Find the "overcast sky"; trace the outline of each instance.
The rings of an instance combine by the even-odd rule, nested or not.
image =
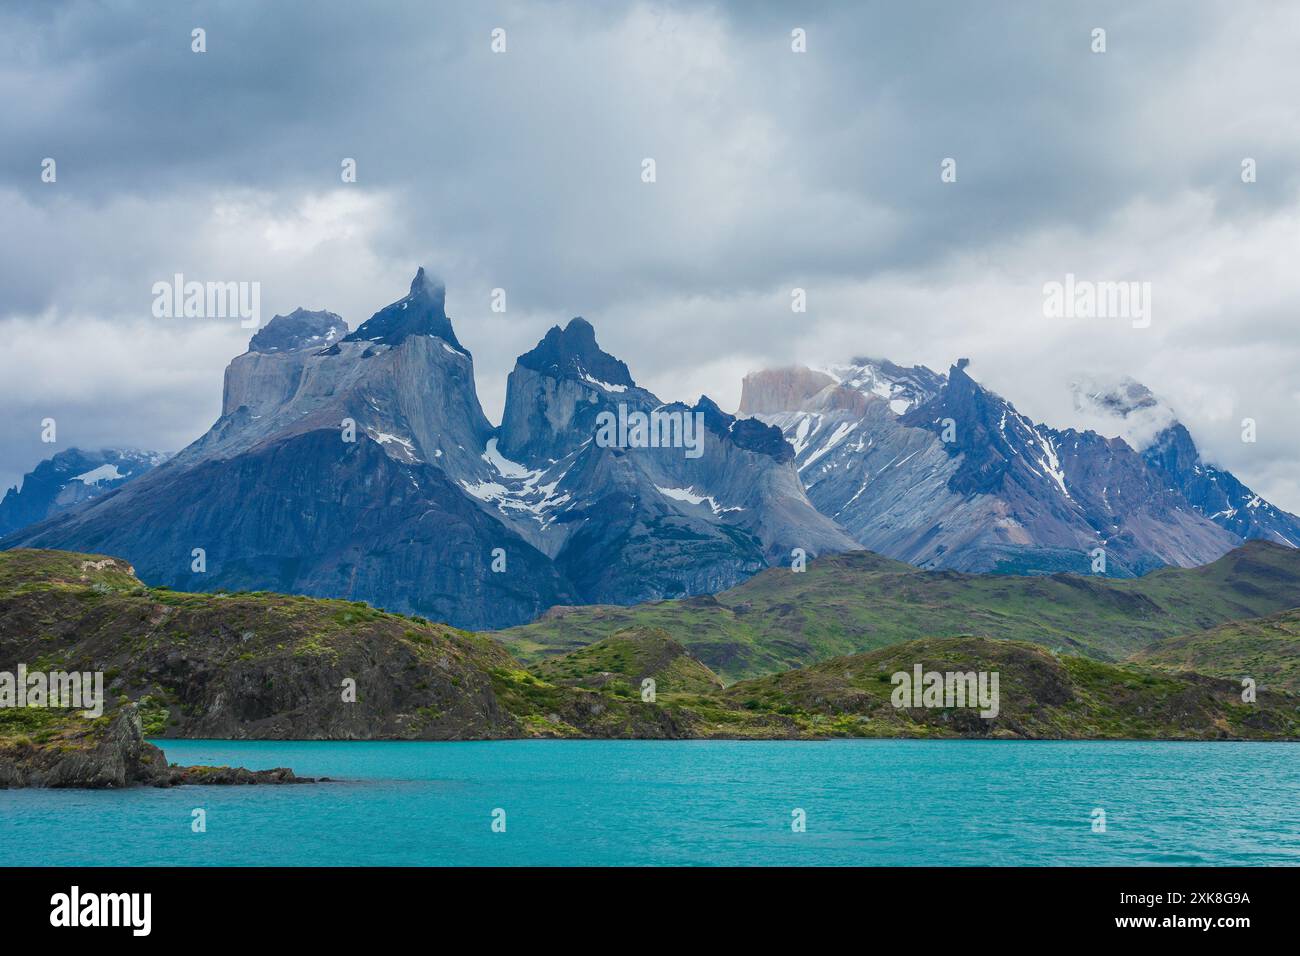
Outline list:
[[[456,334],[474,352],[480,397],[495,421],[512,361],[555,323],[581,313],[639,381],[668,400],[708,394],[734,410],[745,371],[785,363],[830,364],[860,353],[945,369],[959,356],[971,357],[970,373],[1034,418],[1059,427],[1080,424],[1068,387],[1079,375],[1135,377],[1172,405],[1209,457],[1288,510],[1300,511],[1300,116],[1300,5],[1240,3],[1056,4],[1011,3],[676,4],[520,3],[37,3],[0,7],[0,404],[0,488],[56,450],[39,442],[40,419],[56,418],[60,448],[123,445],[173,451],[199,436],[219,414],[222,370],[251,335],[234,319],[154,319],[152,284],[172,278],[260,282],[264,319],[300,306],[337,311],[354,327],[404,292],[419,264],[444,278]],[[1043,286],[1072,273],[1084,280],[1151,282],[1151,327],[1118,318],[1045,318]],[[1242,417],[1258,421],[1258,443],[1240,441]],[[794,287],[807,289],[808,312],[790,311]],[[357,160],[357,183],[340,181],[342,159]],[[940,163],[954,157],[958,181],[941,183]],[[491,312],[490,291],[505,288],[507,312]],[[41,182],[43,158],[57,160],[57,182]],[[192,29],[205,29],[207,53],[191,52]],[[1242,183],[1242,159],[1256,160],[1257,182]],[[1106,29],[1106,53],[1092,53],[1094,28]],[[806,30],[806,53],[791,51],[793,29]],[[493,29],[505,29],[506,53],[491,51]],[[644,158],[655,159],[657,182],[642,182]]]

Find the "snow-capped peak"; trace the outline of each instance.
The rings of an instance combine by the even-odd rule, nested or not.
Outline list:
[[[923,366],[905,368],[883,359],[855,357],[847,364],[826,366],[815,370],[831,377],[840,385],[873,395],[887,402],[894,413],[900,415],[932,398],[943,385],[945,377]]]

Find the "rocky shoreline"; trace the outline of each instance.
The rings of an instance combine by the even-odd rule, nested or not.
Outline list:
[[[54,788],[117,789],[136,786],[291,784],[319,782],[314,778],[300,777],[287,767],[253,771],[241,767],[169,766],[162,750],[144,739],[139,709],[132,703],[120,707],[112,716],[90,720],[70,714],[56,727],[46,728],[39,742],[26,737],[0,740],[0,789]]]

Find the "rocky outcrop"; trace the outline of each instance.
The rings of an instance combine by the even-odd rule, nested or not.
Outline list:
[[[113,715],[90,720],[75,714],[64,715],[61,723],[45,727],[38,743],[27,737],[0,739],[0,788],[61,788],[116,789],[135,786],[167,787],[185,784],[271,784],[316,782],[310,778],[298,778],[287,768],[259,771],[226,767],[168,767],[163,751],[144,740],[140,712],[134,704],[127,704]]]
[[[277,768],[255,771],[240,767],[213,766],[170,767],[168,785],[269,785],[329,782],[329,778],[315,778],[299,777],[289,768]]]
[[[133,707],[124,707],[113,717],[79,723],[76,716],[68,717],[66,726],[52,738],[36,743],[27,738],[6,741],[0,748],[0,787],[47,787],[120,788],[137,785],[169,785],[170,775],[161,751],[144,740],[138,711]]]

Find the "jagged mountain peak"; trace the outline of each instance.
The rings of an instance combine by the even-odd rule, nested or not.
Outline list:
[[[908,411],[902,418],[903,424],[941,434],[951,419],[952,427],[951,439],[943,443],[944,451],[961,462],[947,484],[953,492],[966,496],[998,493],[1020,457],[1018,451],[1025,446],[1041,444],[1041,440],[1032,423],[1019,414],[1010,403],[975,380],[967,372],[969,359],[960,359],[949,368],[946,384],[931,400]]]
[[[249,352],[271,353],[282,352],[311,347],[326,347],[348,336],[348,326],[340,316],[328,311],[313,311],[299,307],[287,315],[277,315],[253,336],[249,344]]]
[[[1141,410],[1158,406],[1160,402],[1147,386],[1127,376],[1111,379],[1101,379],[1091,376],[1079,376],[1070,385],[1076,409],[1081,411],[1096,408],[1104,409],[1112,414],[1125,417]]]
[[[970,363],[968,359],[962,358],[951,365],[947,377],[946,386],[937,397],[946,404],[961,409],[965,407],[961,403],[978,403],[979,410],[984,410],[994,404],[1010,405],[1005,400],[975,380],[967,371]]]
[[[596,416],[610,403],[626,403],[633,406],[651,408],[661,403],[656,396],[636,385],[626,364],[599,348],[592,324],[577,316],[564,327],[552,326],[534,348],[520,356],[508,379],[506,400],[500,433],[502,451],[520,461],[533,462],[560,460],[594,435]]]
[[[702,414],[704,428],[741,449],[765,455],[780,463],[791,461],[795,458],[794,449],[784,437],[781,429],[758,418],[733,415],[726,412],[710,397],[702,394],[693,406],[679,401],[664,404],[657,410],[669,412],[681,411],[690,414]]]
[[[552,327],[533,349],[518,358],[518,365],[555,378],[577,378],[598,386],[613,386],[615,391],[636,386],[625,363],[601,349],[596,339],[594,327],[582,317],[575,317],[562,329],[557,325]]]
[[[817,370],[832,377],[839,385],[885,400],[893,412],[900,415],[928,401],[935,396],[945,383],[945,376],[921,365],[905,367],[885,359],[856,356],[846,365],[835,365]]]
[[[1143,451],[1152,444],[1166,431],[1178,425],[1174,412],[1144,385],[1129,377],[1097,376],[1078,376],[1070,385],[1075,410],[1081,417],[1083,425],[1105,435],[1121,438],[1136,450]]]
[[[445,284],[429,275],[424,267],[420,266],[409,287],[409,294],[414,295],[425,292],[431,295],[445,296]]]
[[[408,295],[380,310],[347,337],[344,341],[363,341],[397,346],[409,336],[431,335],[442,339],[460,351],[466,351],[456,338],[451,322],[445,311],[445,285],[428,274],[421,266],[412,281]]]
[[[720,435],[726,435],[737,447],[767,456],[779,463],[792,461],[795,456],[793,447],[786,441],[780,428],[751,417],[736,417],[725,412],[711,399],[704,394],[691,411],[704,413],[705,428]]]
[[[1160,475],[1167,486],[1178,489],[1194,509],[1216,524],[1245,539],[1266,539],[1295,547],[1300,545],[1300,518],[1268,502],[1233,474],[1204,460],[1188,429],[1175,419],[1160,430],[1142,447],[1141,456],[1148,466]],[[1156,400],[1156,409],[1165,408]]]

